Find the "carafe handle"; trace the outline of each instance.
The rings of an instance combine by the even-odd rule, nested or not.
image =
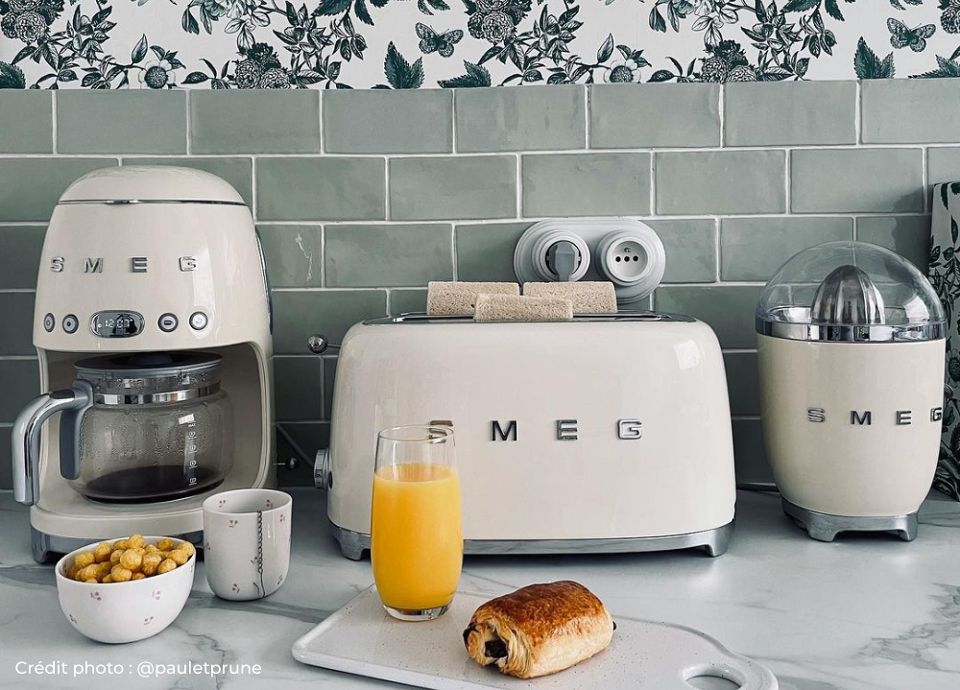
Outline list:
[[[67,425],[61,430],[61,472],[65,469],[76,478],[79,472],[78,452],[79,430],[82,413],[93,404],[92,386],[84,381],[76,381],[72,388],[45,393],[32,401],[22,410],[16,419],[12,431],[13,499],[28,506],[36,503],[39,492],[40,475],[39,466],[41,427],[44,421],[57,412],[67,412],[62,423]],[[66,444],[64,432],[68,429],[70,443]],[[64,455],[64,445],[71,445],[68,453]]]

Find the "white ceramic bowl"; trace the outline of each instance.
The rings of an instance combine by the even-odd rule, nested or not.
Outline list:
[[[162,631],[174,621],[183,608],[192,588],[196,561],[196,553],[184,564],[169,572],[142,579],[118,583],[88,583],[75,581],[66,576],[65,569],[77,554],[93,549],[100,541],[65,555],[56,565],[56,576],[59,600],[63,613],[74,628],[87,637],[104,643],[125,643],[145,639]],[[154,544],[164,537],[145,537],[145,543]]]

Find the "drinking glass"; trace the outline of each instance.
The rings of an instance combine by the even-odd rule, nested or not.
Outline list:
[[[386,429],[378,433],[372,503],[371,534],[371,554],[375,583],[384,608],[393,617],[408,621],[434,620],[446,611],[454,596],[461,571],[463,549],[459,479],[455,466],[455,449],[453,428],[441,425],[413,425]]]

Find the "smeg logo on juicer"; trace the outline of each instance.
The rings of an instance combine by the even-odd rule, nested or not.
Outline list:
[[[84,257],[82,263],[83,273],[94,274],[99,274],[103,272],[105,262],[103,257]],[[147,273],[149,268],[149,257],[142,256],[129,257],[129,272],[136,273]],[[196,270],[198,266],[198,260],[193,256],[182,256],[177,259],[180,272],[191,272]],[[62,256],[55,256],[50,258],[50,270],[55,273],[62,273],[66,266],[66,259]]]
[[[491,441],[518,441],[518,420],[509,420],[504,427],[499,420],[492,420],[491,425]],[[642,438],[642,423],[638,418],[618,419],[617,426],[617,437],[621,440],[637,440]],[[579,427],[577,419],[560,419],[555,421],[556,441],[578,441]]]
[[[857,426],[872,426],[874,419],[873,410],[849,410],[849,424]],[[893,416],[893,423],[897,426],[908,426],[914,423],[914,411],[906,409],[896,410]],[[808,422],[820,424],[827,421],[826,409],[821,407],[808,407],[806,413]],[[943,417],[943,409],[941,405],[930,409],[928,422],[939,423]]]

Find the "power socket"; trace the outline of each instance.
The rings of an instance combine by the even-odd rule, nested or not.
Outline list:
[[[587,218],[583,219],[561,219],[541,221],[529,227],[517,243],[514,254],[514,270],[519,282],[542,281],[555,281],[560,278],[552,269],[548,258],[552,248],[560,242],[570,242],[580,254],[580,261],[569,280],[608,280],[614,284],[618,303],[625,306],[644,301],[661,282],[666,263],[665,249],[655,231],[648,225],[640,221],[626,218]]]

